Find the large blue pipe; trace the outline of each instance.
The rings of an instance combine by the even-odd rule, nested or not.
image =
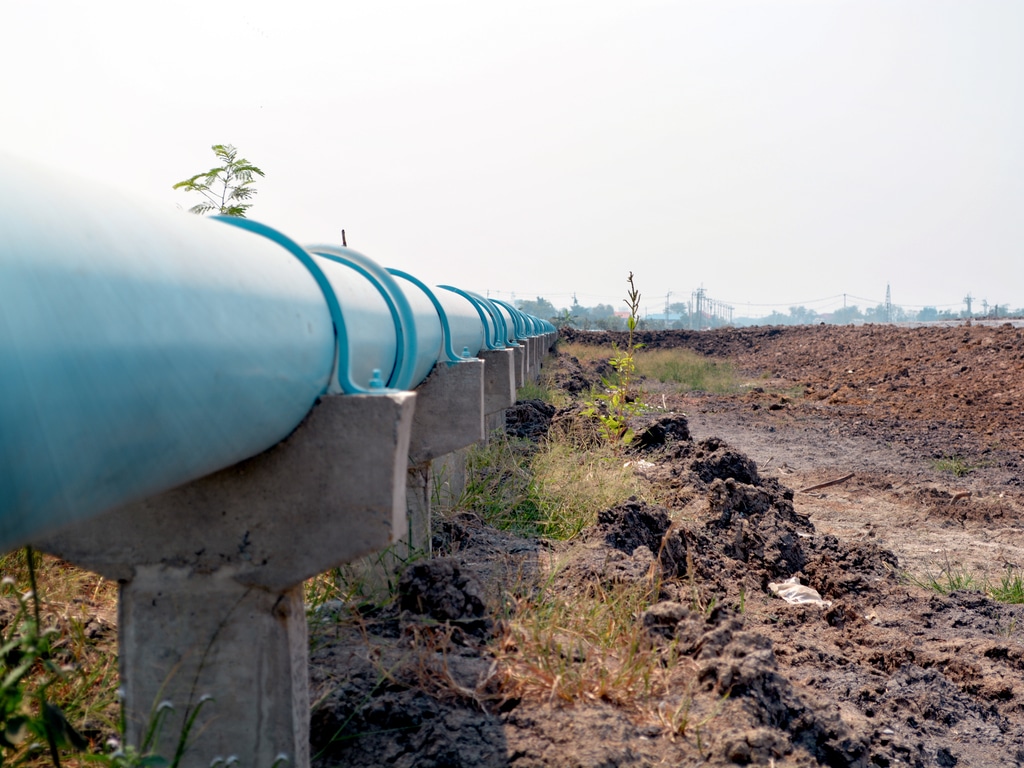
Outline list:
[[[409,389],[421,382],[435,363],[478,354],[494,331],[480,317],[516,320],[508,308],[490,304],[486,314],[469,294],[430,288],[406,273],[384,270],[354,251],[328,246],[300,247],[279,232],[252,221],[206,219],[140,204],[129,194],[69,180],[63,175],[0,156],[0,551],[46,534],[62,525],[167,490],[262,452],[290,434],[324,392],[378,392],[384,387]],[[513,322],[505,322],[501,342],[514,341]],[[520,327],[549,329],[540,321]]]

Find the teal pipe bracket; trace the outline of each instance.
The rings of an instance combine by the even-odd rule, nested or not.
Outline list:
[[[507,337],[503,319],[492,309],[487,300],[477,294],[447,285],[440,285],[439,288],[455,293],[469,300],[477,310],[485,331],[485,345],[488,350],[502,349],[508,346],[505,341]]]
[[[512,317],[515,336],[517,340],[526,338],[530,335],[527,331],[524,319],[526,315],[509,303],[498,299],[491,299],[494,303],[506,309]]]
[[[369,390],[364,391],[348,378],[347,373],[349,369],[345,323],[338,300],[325,275],[309,254],[295,242],[282,233],[268,226],[252,220],[238,217],[214,216],[213,219],[263,236],[283,247],[300,261],[315,279],[322,292],[334,325],[335,335],[335,351],[333,365],[325,395],[369,393]]]
[[[410,390],[420,383],[413,380],[416,363],[417,344],[415,316],[409,303],[401,289],[389,273],[375,262],[357,251],[346,248],[327,245],[314,245],[307,249],[313,253],[346,265],[360,273],[377,288],[391,311],[397,340],[395,365],[386,385],[392,390]]]
[[[452,363],[460,362],[468,357],[467,355],[460,355],[455,352],[452,346],[452,330],[445,309],[429,287],[417,278],[404,271],[392,268],[387,268],[389,273],[407,280],[421,289],[433,305],[438,314],[443,333],[443,352],[447,362]]]

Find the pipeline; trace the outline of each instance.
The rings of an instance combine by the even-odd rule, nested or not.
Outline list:
[[[247,219],[205,219],[140,203],[124,192],[102,189],[14,159],[0,157],[0,552],[50,533],[61,526],[160,493],[263,452],[291,434],[323,394],[369,394],[414,389],[433,369],[538,336],[553,342],[555,327],[510,305],[450,286],[432,287],[406,272],[385,269],[354,250],[330,245],[301,246],[275,229]]]

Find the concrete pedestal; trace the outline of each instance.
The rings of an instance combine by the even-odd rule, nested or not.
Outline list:
[[[516,354],[513,348],[498,349],[479,353],[485,364],[484,391],[484,404],[485,436],[497,429],[503,430],[505,426],[505,411],[516,402],[517,381],[516,376]]]
[[[539,374],[539,355],[541,343],[539,337],[531,337],[524,341],[526,348],[526,381],[536,382]]]
[[[433,479],[432,495],[442,507],[450,507],[457,503],[465,491],[467,480],[467,469],[469,452],[471,448],[467,447],[438,458],[431,465],[431,472]]]
[[[411,464],[417,465],[480,441],[484,438],[482,422],[486,401],[486,369],[488,364],[482,359],[472,359],[452,364],[439,363],[423,383],[416,389],[417,406],[413,421],[409,457]]]
[[[514,369],[515,367],[515,389],[517,390],[522,387],[526,379],[526,348],[522,343],[512,348],[515,356]],[[516,398],[513,395],[513,404]]]
[[[36,546],[121,583],[119,636],[121,673],[130,742],[138,745],[156,707],[165,700],[173,705],[156,750],[172,759],[187,716],[208,696],[191,734],[193,743],[180,764],[185,768],[205,768],[215,756],[237,755],[242,765],[269,767],[283,754],[290,765],[307,768],[309,760],[308,651],[301,585],[305,579],[388,545],[406,530],[405,485],[415,394],[403,393],[378,396],[323,397],[292,435],[265,453],[182,487],[72,527]]]
[[[160,734],[156,747],[160,754],[172,759],[183,725],[198,706],[201,710],[188,739],[183,765],[204,767],[216,756],[238,755],[244,765],[271,766],[279,755],[287,757],[287,765],[303,767],[309,764],[308,636],[301,584],[281,593],[241,584],[225,569],[209,575],[159,566],[140,566],[134,579],[121,587],[119,605],[120,662],[129,744],[141,744],[160,704],[168,701],[174,708]]]
[[[407,526],[404,534],[388,549],[355,563],[348,569],[350,578],[360,586],[364,597],[375,599],[386,597],[397,581],[398,573],[410,560],[430,554],[432,530],[431,524],[433,499],[439,483],[446,479],[435,476],[432,463],[440,457],[456,455],[459,450],[482,441],[484,437],[485,363],[478,358],[451,364],[439,363],[424,382],[416,390],[417,403],[410,440],[408,473],[406,479],[406,504]]]

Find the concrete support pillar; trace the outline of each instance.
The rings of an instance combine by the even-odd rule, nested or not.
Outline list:
[[[120,589],[119,612],[120,658],[128,743],[140,745],[162,702],[169,702],[174,708],[160,734],[157,749],[171,761],[184,723],[197,707],[201,710],[189,735],[184,765],[206,765],[214,756],[238,755],[244,764],[271,766],[277,755],[286,757],[288,766],[308,766],[309,714],[307,625],[301,585],[279,592],[242,584],[224,569],[205,575],[186,568],[139,566],[133,579]]]
[[[484,404],[485,434],[488,435],[496,429],[504,429],[505,421],[505,411],[516,402],[516,360],[514,348],[497,349],[479,353],[485,364],[484,391]]]
[[[366,597],[384,597],[396,581],[397,573],[410,559],[430,552],[432,532],[432,501],[438,479],[434,474],[433,461],[484,440],[484,393],[485,363],[477,358],[452,364],[438,363],[424,382],[416,389],[417,405],[413,420],[409,449],[409,465],[406,483],[406,530],[390,548],[353,565],[353,571]]]
[[[74,526],[36,546],[121,583],[119,636],[121,673],[130,738],[136,745],[160,702],[169,701],[175,709],[166,720],[156,749],[171,759],[187,717],[208,694],[191,734],[193,742],[180,764],[185,768],[206,768],[214,757],[238,756],[241,764],[268,768],[283,755],[291,766],[306,768],[309,762],[308,649],[301,583],[309,577],[386,546],[406,531],[406,478],[415,394],[402,393],[377,396],[323,397],[289,438],[262,454],[187,485]]]
[[[517,390],[522,387],[526,379],[526,347],[520,344],[512,348],[515,355],[515,389]],[[513,397],[513,405],[515,400]]]
[[[438,364],[430,375],[416,391],[418,406],[413,421],[409,458],[411,471],[416,473],[417,494],[409,496],[415,501],[409,507],[411,546],[429,552],[431,536],[431,502],[435,484],[433,461],[485,440],[485,362],[480,359],[471,359],[452,364]]]
[[[540,357],[540,342],[539,337],[532,337],[526,340],[528,365],[528,372],[527,381],[535,382],[539,379]]]
[[[438,364],[424,383],[416,390],[419,404],[414,420],[410,448],[410,479],[408,513],[410,524],[410,545],[417,550],[429,552],[432,532],[431,504],[439,483],[450,485],[449,471],[457,470],[456,461],[444,462],[447,457],[460,456],[465,460],[465,448],[484,440],[485,362],[479,359],[471,359],[452,364]],[[440,476],[435,473],[435,462],[440,462],[445,471]],[[464,487],[465,468],[463,462],[462,481]]]
[[[484,437],[482,424],[486,401],[487,363],[481,359],[470,359],[452,364],[439,363],[423,383],[416,389],[417,406],[413,421],[409,452],[410,463],[414,465],[429,461],[463,447],[479,442]]]
[[[467,447],[440,457],[432,462],[431,471],[434,482],[434,486],[432,490],[436,490],[438,502],[442,506],[451,506],[458,502],[466,488],[468,457],[470,449]]]

